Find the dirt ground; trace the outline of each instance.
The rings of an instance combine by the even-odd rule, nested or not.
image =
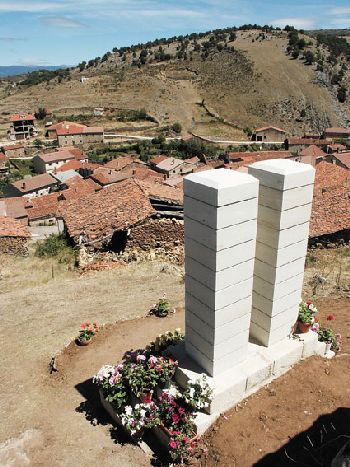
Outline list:
[[[2,320],[0,339],[2,349],[0,391],[0,412],[6,421],[0,428],[0,466],[72,466],[78,463],[85,465],[150,465],[152,459],[138,448],[129,444],[120,444],[121,438],[99,406],[96,393],[91,383],[91,377],[103,364],[117,362],[128,349],[144,346],[162,332],[184,326],[183,299],[183,276],[181,268],[158,262],[134,264],[122,268],[79,276],[64,265],[32,258],[18,258],[0,257],[0,285]],[[219,420],[205,437],[210,449],[205,465],[228,465],[243,467],[252,465],[283,466],[286,459],[261,463],[264,456],[279,449],[297,434],[307,429],[322,415],[330,414],[342,407],[349,407],[350,327],[350,300],[332,281],[329,274],[327,284],[317,290],[317,302],[322,319],[330,312],[336,314],[335,329],[343,334],[343,352],[331,362],[314,357],[298,365],[287,374],[252,396]],[[95,321],[109,324],[101,330],[91,346],[79,348],[72,345],[58,361],[58,372],[50,375],[48,369],[49,358],[77,334],[80,322]],[[150,306],[165,292],[177,311],[168,318],[134,318],[145,315]],[[332,262],[324,256],[329,254],[326,250],[306,272],[306,285],[317,269],[322,272],[321,264]],[[341,278],[343,289],[348,278],[347,274]],[[343,260],[348,257],[342,253],[337,252]],[[331,293],[332,298],[320,298]]]

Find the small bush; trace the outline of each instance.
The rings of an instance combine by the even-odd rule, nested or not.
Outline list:
[[[35,251],[35,256],[43,258],[56,258],[59,263],[72,263],[75,259],[75,254],[73,249],[68,245],[66,240],[62,234],[50,234],[46,239],[42,241],[37,243]]]

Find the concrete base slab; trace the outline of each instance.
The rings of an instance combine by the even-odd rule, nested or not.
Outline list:
[[[202,435],[219,416],[262,387],[289,370],[292,366],[302,359],[317,353],[322,353],[317,338],[317,333],[310,332],[306,334],[288,337],[274,345],[265,347],[254,341],[249,341],[247,356],[244,361],[213,377],[207,376],[207,381],[213,390],[213,397],[207,413],[199,413],[196,419],[198,434]],[[203,368],[187,355],[184,342],[166,349],[168,353],[178,360],[179,364],[175,376],[176,381],[181,387],[185,387],[188,381],[198,379],[204,372]],[[322,355],[325,356],[325,349],[322,345],[323,351]]]

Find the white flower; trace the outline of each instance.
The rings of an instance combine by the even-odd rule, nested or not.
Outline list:
[[[125,414],[129,416],[132,414],[133,410],[131,406],[126,406],[125,409]]]
[[[145,417],[146,413],[147,412],[143,409],[141,409],[140,411],[140,415],[143,419]]]

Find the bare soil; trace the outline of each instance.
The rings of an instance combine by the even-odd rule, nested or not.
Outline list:
[[[1,257],[0,277],[2,324],[0,340],[2,350],[0,390],[0,409],[4,422],[0,426],[0,465],[9,466],[33,465],[37,466],[103,465],[151,465],[152,459],[138,448],[125,442],[101,408],[91,378],[103,364],[118,362],[126,350],[145,346],[161,332],[184,326],[182,268],[158,262],[133,264],[125,267],[79,276],[64,265],[55,265],[52,279],[52,261],[45,261],[34,258],[17,258]],[[279,450],[288,442],[287,451],[290,456],[295,456],[291,440],[298,435],[302,446],[306,438],[305,430],[320,420],[327,425],[332,421],[338,432],[345,433],[343,408],[349,407],[350,331],[350,301],[329,278],[329,284],[317,292],[321,321],[331,312],[337,316],[333,327],[343,335],[343,350],[333,361],[326,361],[318,357],[313,357],[297,365],[288,373],[246,400],[219,420],[205,437],[209,447],[208,459],[202,461],[203,465],[229,465],[242,467],[254,465],[280,466],[289,465],[283,450],[262,464],[264,456]],[[48,366],[51,356],[77,335],[79,325],[86,320],[111,323],[102,328],[90,346],[80,348],[71,343],[57,360],[58,372],[49,373]],[[135,317],[145,315],[151,306],[165,292],[177,312],[164,319]],[[332,253],[324,251],[313,267],[307,271],[306,283],[327,255]],[[319,442],[318,424],[311,440]],[[322,298],[323,294],[331,294],[331,298]]]

